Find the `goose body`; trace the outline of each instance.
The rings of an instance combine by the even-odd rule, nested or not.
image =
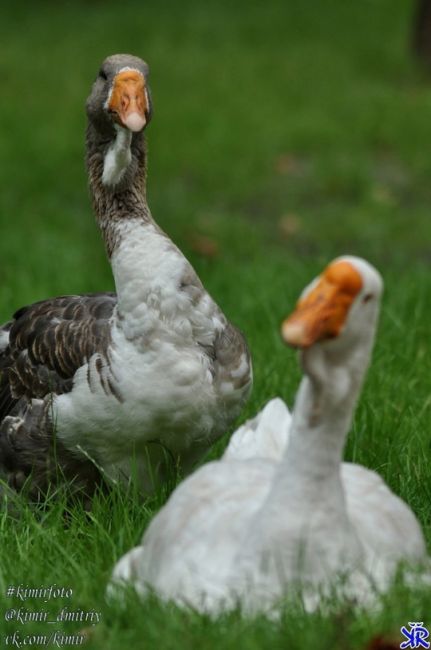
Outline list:
[[[313,609],[336,588],[337,595],[367,604],[372,601],[375,594],[388,588],[400,561],[421,562],[427,557],[420,525],[409,507],[392,493],[377,474],[361,466],[341,462],[344,443],[371,352],[382,287],[380,276],[368,263],[358,258],[347,257],[336,260],[305,291],[294,313],[283,325],[283,336],[288,343],[300,348],[304,376],[297,395],[291,423],[288,410],[281,400],[272,400],[252,425],[248,424],[239,436],[235,435],[221,460],[203,466],[179,486],[145,532],[142,543],[122,558],[114,569],[110,591],[118,596],[117,585],[123,581],[132,584],[141,596],[153,591],[164,599],[214,614],[240,605],[246,612],[273,612],[281,599],[300,592],[307,609]],[[280,426],[279,435],[274,437],[277,419]],[[267,430],[270,434],[270,445],[264,442]],[[254,455],[248,454],[246,448],[256,450]]]
[[[230,323],[206,291],[189,262],[153,220],[146,199],[146,151],[143,130],[151,115],[147,66],[141,59],[127,55],[116,55],[105,59],[87,102],[87,165],[94,208],[112,267],[117,293],[59,297],[22,308],[0,330],[0,468],[10,487],[19,488],[32,476],[31,485],[37,493],[62,474],[90,492],[102,474],[118,480],[136,471],[144,491],[151,491],[159,481],[165,479],[170,463],[186,472],[238,415],[251,389],[251,361],[243,335]]]

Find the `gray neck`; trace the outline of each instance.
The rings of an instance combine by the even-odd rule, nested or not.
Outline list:
[[[90,122],[87,127],[87,135],[86,139],[87,151],[86,159],[90,188],[95,214],[104,239],[109,258],[120,243],[122,226],[125,220],[137,220],[146,223],[153,222],[146,200],[146,145],[143,133],[132,134],[123,130],[99,133]],[[110,184],[106,182],[106,159],[110,156],[118,168],[116,182]]]

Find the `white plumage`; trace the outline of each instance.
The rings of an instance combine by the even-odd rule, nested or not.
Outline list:
[[[288,408],[281,398],[274,398],[266,404],[264,408],[253,418],[246,422],[233,433],[223,456],[223,460],[244,460],[256,458],[264,458],[276,461],[281,460],[287,443],[292,418]]]
[[[115,567],[110,591],[118,597],[117,586],[122,580],[131,583],[142,597],[153,589],[161,598],[216,614],[239,605],[247,612],[275,612],[281,598],[300,592],[307,610],[317,607],[325,597],[334,594],[366,605],[374,602],[375,594],[388,588],[401,559],[412,564],[426,562],[426,551],[421,528],[409,506],[393,494],[377,474],[359,465],[340,462],[345,439],[370,356],[378,313],[382,283],[376,270],[360,258],[347,257],[338,259],[304,292],[293,315],[282,324],[284,340],[300,348],[304,372],[289,431],[289,413],[281,399],[271,400],[261,413],[235,433],[222,459],[204,466],[180,485],[146,531],[141,545],[124,556]]]
[[[183,465],[185,470],[203,452],[195,438],[200,438],[204,449],[213,441],[212,432],[222,430],[222,420],[228,415],[223,412],[219,390],[212,371],[212,362],[203,347],[222,332],[225,322],[220,321],[220,313],[211,298],[203,291],[200,302],[192,308],[190,297],[186,292],[179,292],[178,287],[187,269],[187,261],[152,224],[135,226],[125,223],[122,227],[121,243],[112,258],[121,319],[113,318],[110,346],[107,353],[110,363],[104,365],[106,376],[124,399],[120,402],[105,392],[96,361],[100,356],[96,354],[77,373],[72,392],[55,397],[53,404],[60,439],[68,449],[80,445],[91,456],[99,459],[105,471],[115,479],[123,473],[127,476],[125,458],[151,458],[161,452],[159,447],[144,449],[147,442],[156,437],[175,457],[186,454],[187,460]],[[157,472],[157,459],[152,463],[153,473],[148,472],[145,462],[138,465],[142,487],[148,492],[154,487],[151,483]],[[229,383],[230,395],[223,396],[224,401],[235,394],[234,384]]]

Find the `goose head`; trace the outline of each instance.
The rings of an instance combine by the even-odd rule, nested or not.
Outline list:
[[[283,340],[288,344],[301,350],[301,358],[304,371],[322,383],[327,383],[334,369],[354,370],[359,379],[367,367],[374,337],[383,287],[381,276],[373,266],[361,258],[350,256],[345,256],[336,259],[313,281],[303,291],[293,313],[283,321],[281,331]]]
[[[151,102],[147,79],[149,72],[148,65],[138,57],[126,54],[117,54],[108,57],[103,62],[86,103],[87,114],[89,121],[100,134],[112,136],[120,129],[134,133],[141,132],[151,119]]]

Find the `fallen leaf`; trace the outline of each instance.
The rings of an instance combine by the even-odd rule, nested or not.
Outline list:
[[[375,185],[372,190],[372,197],[374,201],[380,204],[391,207],[397,205],[397,200],[395,196],[389,187],[382,185]]]
[[[274,161],[274,172],[282,176],[288,176],[303,177],[309,175],[312,171],[312,162],[304,154],[300,155],[286,152],[279,155]]]
[[[379,635],[372,638],[368,644],[365,650],[399,650],[400,646],[400,642],[395,640],[392,638],[384,637]]]
[[[285,238],[289,238],[294,235],[301,230],[301,221],[299,217],[294,213],[284,215],[279,219],[278,226],[280,232]]]
[[[196,234],[191,237],[190,242],[191,249],[198,254],[204,257],[210,258],[214,258],[218,256],[219,252],[219,246],[217,242],[213,239],[209,237],[204,235],[200,235]]]

